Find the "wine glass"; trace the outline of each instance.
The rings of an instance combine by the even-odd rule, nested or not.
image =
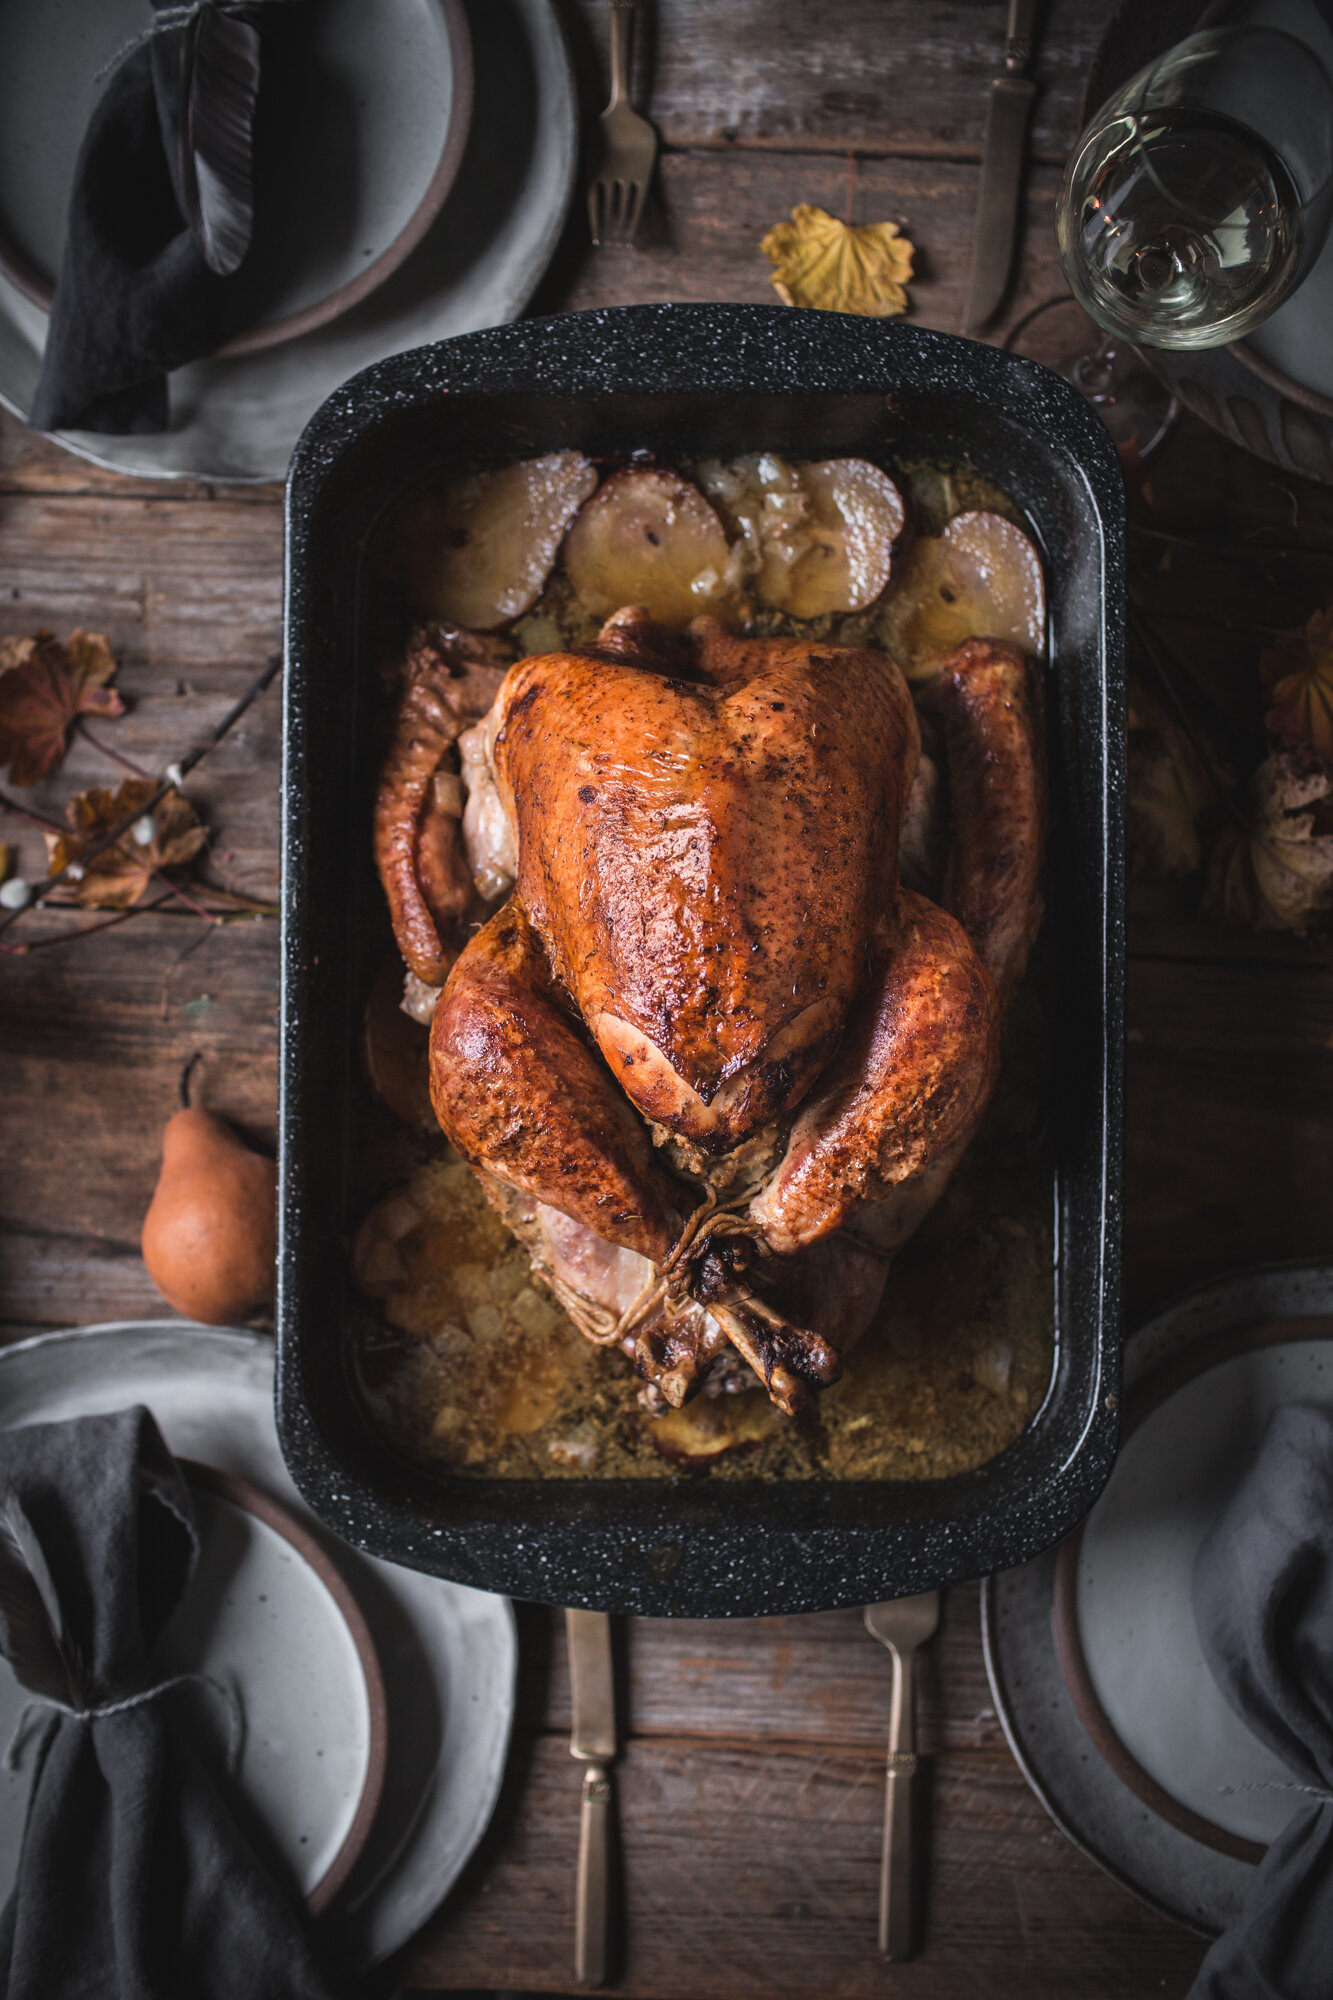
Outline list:
[[[1170,387],[1157,376],[1134,347],[1122,338],[1105,333],[1071,295],[1064,293],[1035,305],[1011,328],[1003,344],[1006,350],[1043,363],[1070,382],[1100,416],[1128,467],[1141,465],[1157,450],[1172,428],[1180,406]]]
[[[1274,28],[1226,27],[1193,34],[1139,73],[1105,104],[1074,148],[1057,207],[1057,239],[1066,277],[1077,299],[1106,332],[1141,345],[1180,349],[1217,346],[1241,337],[1271,313],[1307,275],[1328,233],[1333,185],[1333,85],[1317,55],[1301,41]]]

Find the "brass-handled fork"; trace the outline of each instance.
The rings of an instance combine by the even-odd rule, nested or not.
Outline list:
[[[911,1958],[917,1947],[917,1916],[920,1882],[914,1807],[914,1782],[917,1769],[914,1670],[916,1650],[933,1636],[939,1623],[940,1603],[938,1591],[865,1607],[864,1620],[868,1632],[890,1650],[893,1663],[879,1911],[879,1948],[891,1960]]]
[[[609,1957],[612,1793],[609,1767],[617,1752],[609,1617],[601,1612],[567,1609],[565,1616],[570,1669],[573,1718],[570,1754],[583,1764],[575,1911],[575,1977],[579,1984],[597,1988],[605,1982]]]
[[[632,109],[628,96],[635,0],[610,0],[611,97],[600,119],[598,163],[588,189],[589,217],[593,242],[597,245],[632,242],[640,221],[645,194],[653,172],[657,151],[657,136],[651,124]]]

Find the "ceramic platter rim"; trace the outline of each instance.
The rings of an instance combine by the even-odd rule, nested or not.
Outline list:
[[[73,431],[51,433],[56,443],[104,470],[163,480],[200,479],[243,485],[279,481],[306,421],[345,380],[373,363],[432,341],[510,321],[524,310],[551,259],[572,199],[578,166],[579,108],[572,66],[554,0],[473,0],[465,8],[474,54],[473,122],[468,147],[442,212],[399,270],[356,308],[300,337],[234,359],[195,362],[171,376],[173,406],[188,413],[179,427],[155,436],[114,437]],[[491,137],[496,105],[506,102],[508,80],[501,63],[518,52],[526,64],[534,97],[531,152],[485,240],[478,240],[475,219],[514,148],[501,152],[501,166],[474,149],[501,143]],[[46,314],[0,275],[0,405],[25,422],[45,338]],[[437,282],[445,268],[460,272],[453,284]]]
[[[1021,1568],[986,1578],[982,1590],[982,1637],[989,1686],[1008,1745],[1033,1792],[1065,1835],[1111,1877],[1158,1912],[1204,1936],[1214,1936],[1236,1916],[1255,1864],[1214,1850],[1160,1819],[1119,1779],[1083,1727],[1059,1666],[1050,1606],[1057,1551],[1051,1550]],[[1125,1345],[1126,1384],[1128,1392],[1201,1341],[1265,1321],[1301,1320],[1333,1313],[1333,1260],[1260,1266],[1194,1290],[1143,1326]]]
[[[382,1794],[387,1752],[387,1705],[378,1654],[371,1631],[344,1575],[323,1547],[281,1503],[249,1481],[196,1460],[182,1458],[178,1462],[189,1486],[247,1516],[282,1539],[323,1590],[351,1642],[357,1661],[366,1713],[366,1746],[360,1786],[341,1843],[304,1898],[308,1915],[317,1915],[335,1898],[370,1837]]]
[[[1303,341],[1312,328],[1305,327],[1308,317],[1322,325],[1317,292],[1311,291],[1302,304],[1300,295],[1316,267],[1333,264],[1333,232],[1329,235],[1304,283],[1245,339],[1229,344],[1238,362],[1269,387],[1325,417],[1333,416],[1333,396],[1292,374],[1277,356]],[[1327,65],[1333,46],[1333,33],[1310,0],[1246,0],[1232,10],[1237,25],[1273,26],[1307,43],[1313,54]],[[1281,322],[1294,331],[1285,335]]]
[[[1199,1738],[1221,1726],[1222,1740],[1206,1754],[1261,1758],[1263,1769],[1250,1775],[1276,1816],[1258,1825],[1228,1824],[1226,1812],[1213,1803],[1216,1789],[1191,1801],[1192,1777],[1169,1770],[1159,1742],[1135,1747],[1141,1728],[1132,1702],[1126,1705],[1123,1689],[1104,1695],[1108,1670],[1114,1683],[1118,1637],[1100,1658],[1086,1646],[1083,1624],[1090,1613],[1104,1634],[1128,1609],[1112,1574],[1110,1595],[1088,1595],[1094,1578],[1083,1573],[1088,1554],[1085,1530],[1098,1525],[1110,1536],[1113,1562],[1117,1517],[1133,1499],[1150,1497],[1154,1464],[1125,1469],[1124,1453],[1136,1435],[1171,1407],[1183,1461],[1188,1466],[1189,1419],[1201,1399],[1235,1396],[1230,1384],[1242,1376],[1262,1404],[1266,1388],[1276,1387],[1276,1371],[1295,1359],[1298,1374],[1324,1373],[1333,1338],[1333,1319],[1325,1316],[1248,1323],[1189,1348],[1154,1371],[1129,1399],[1118,1468],[1125,1471],[1117,1491],[1114,1475],[1096,1509],[1054,1552],[1052,1611],[1061,1672],[1086,1730],[1108,1763],[1143,1803],[1196,1840],[1255,1865],[1271,1841],[1303,1806],[1294,1788],[1276,1802],[1267,1792],[1272,1785],[1290,1787],[1289,1767],[1240,1722],[1215,1688],[1201,1654],[1194,1660],[1187,1684],[1203,1688],[1190,1713],[1167,1723],[1198,1756],[1197,1770],[1205,1763]],[[1180,1639],[1162,1634],[1172,1679],[1181,1680]],[[1163,1567],[1160,1553],[1148,1576],[1160,1605]],[[1172,1448],[1158,1424],[1155,1431],[1157,1452]],[[1310,1387],[1286,1391],[1303,1399]],[[1241,1783],[1232,1789],[1240,1796],[1252,1787]],[[1188,1603],[1188,1581],[1180,1595]],[[1152,1458],[1150,1439],[1142,1449]],[[1306,1350],[1323,1357],[1311,1362]],[[1196,1544],[1189,1543],[1190,1567]]]
[[[252,1329],[207,1327],[175,1317],[104,1322],[36,1334],[0,1348],[0,1421],[17,1402],[19,1422],[42,1421],[43,1401],[59,1408],[77,1395],[98,1411],[124,1406],[149,1368],[157,1369],[162,1393],[189,1401],[189,1434],[180,1436],[181,1409],[161,1420],[175,1450],[258,1486],[334,1556],[373,1633],[389,1696],[387,1806],[400,1806],[395,1822],[383,1808],[344,1892],[320,1921],[320,1932],[337,1964],[362,1974],[405,1944],[442,1903],[486,1831],[501,1791],[514,1719],[517,1665],[516,1624],[509,1599],[378,1560],[338,1542],[308,1509],[282,1463],[273,1414],[273,1338]],[[395,1756],[395,1698],[409,1685],[432,1713],[411,1714],[396,1740],[413,1739],[414,1757]],[[434,1766],[422,1771],[418,1722],[438,1733]],[[127,1356],[141,1374],[125,1376]]]

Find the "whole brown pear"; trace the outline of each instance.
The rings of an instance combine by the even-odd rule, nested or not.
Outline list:
[[[276,1257],[276,1170],[273,1162],[253,1152],[224,1121],[203,1109],[185,1107],[169,1118],[164,1131],[162,1168],[142,1229],[142,1253],[150,1278],[169,1305],[187,1316],[212,1325],[244,1320],[273,1301]]]

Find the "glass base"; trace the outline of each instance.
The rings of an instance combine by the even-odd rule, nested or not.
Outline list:
[[[1158,447],[1169,432],[1178,412],[1178,401],[1131,343],[1105,332],[1071,296],[1062,296],[1037,307],[1015,326],[1005,343],[1007,350],[1041,362],[1068,380],[1098,413],[1124,457],[1143,461]]]

